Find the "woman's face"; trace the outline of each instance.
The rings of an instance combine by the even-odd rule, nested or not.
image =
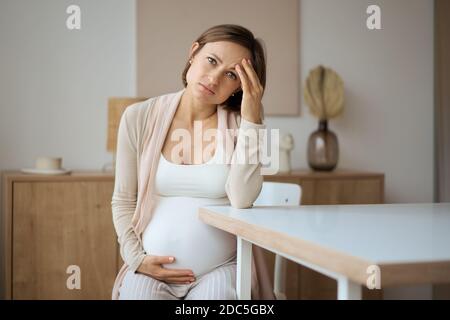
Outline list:
[[[224,41],[206,43],[203,48],[196,52],[192,59],[192,63],[186,75],[187,87],[194,96],[208,104],[221,104],[227,100],[234,92],[239,91],[241,84],[238,74],[235,68],[237,64],[241,65],[242,58],[250,59],[251,55],[250,51],[244,47],[232,42]],[[196,41],[191,48],[191,57],[194,52],[200,45]]]

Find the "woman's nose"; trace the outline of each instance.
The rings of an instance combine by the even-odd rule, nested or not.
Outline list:
[[[216,71],[212,71],[208,76],[208,79],[211,86],[217,86],[219,83],[220,76],[220,72]]]

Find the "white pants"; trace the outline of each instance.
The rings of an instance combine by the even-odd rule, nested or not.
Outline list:
[[[169,284],[155,279],[146,275],[129,271],[126,273],[119,291],[119,300],[218,300],[237,300],[236,287],[236,260],[224,264],[199,277],[193,282],[189,284]]]

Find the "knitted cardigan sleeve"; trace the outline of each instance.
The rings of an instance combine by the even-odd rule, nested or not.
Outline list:
[[[118,131],[116,155],[115,180],[114,190],[111,203],[112,208],[113,222],[120,247],[120,253],[122,258],[132,271],[136,271],[145,257],[145,252],[141,243],[132,226],[132,218],[135,212],[137,201],[138,173],[137,163],[137,143],[138,131],[137,125],[138,111],[137,106],[129,106],[124,112],[121,118]]]
[[[262,144],[262,136],[263,134],[261,130],[266,128],[264,122],[261,124],[250,122],[243,118],[239,117],[240,122],[235,149],[233,153],[230,171],[226,182],[225,189],[231,205],[236,208],[250,208],[258,196],[262,188],[263,181],[263,177],[260,172],[261,166],[258,155],[260,147]]]

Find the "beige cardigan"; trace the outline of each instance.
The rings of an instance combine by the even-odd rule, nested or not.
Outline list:
[[[118,133],[114,191],[111,202],[114,226],[117,234],[122,258],[125,263],[117,275],[112,294],[112,299],[118,299],[119,289],[125,274],[128,270],[136,271],[146,255],[142,245],[142,234],[151,219],[155,203],[153,194],[155,176],[161,153],[162,147],[185,88],[180,91],[152,98],[129,106],[122,115]],[[263,178],[260,173],[261,164],[238,164],[226,162],[231,166],[225,187],[231,206],[238,208],[250,208],[262,189]],[[236,152],[246,150],[250,155],[258,152],[258,146],[249,144],[249,139],[241,138],[241,129],[265,129],[265,123],[258,124],[243,120],[237,112],[229,112],[220,105],[217,109],[219,120],[226,121],[226,128],[239,129],[237,137],[233,136],[232,154],[227,154],[227,162],[231,159]],[[261,248],[253,245],[252,274],[252,299],[275,299],[272,286]]]

